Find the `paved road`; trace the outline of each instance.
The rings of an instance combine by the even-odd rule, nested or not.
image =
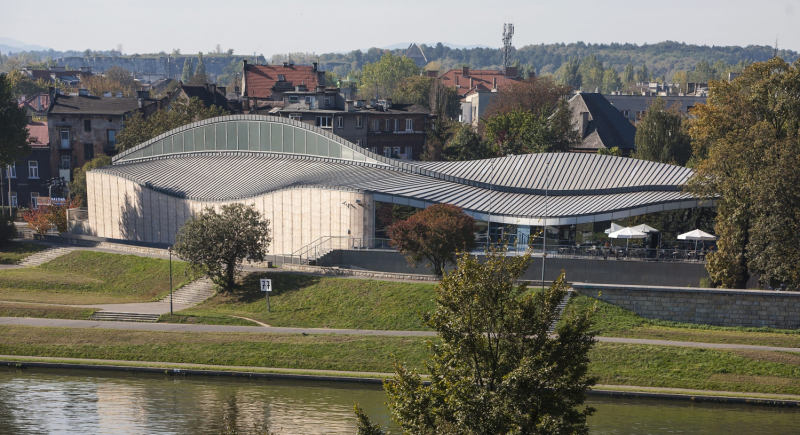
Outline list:
[[[428,331],[401,331],[346,329],[268,327],[215,325],[152,323],[51,319],[11,317],[0,317],[0,324],[7,325],[88,328],[132,330],[182,332],[238,332],[261,333],[290,334],[334,334],[384,336],[407,336],[428,337],[435,336],[436,332]],[[794,348],[738,344],[720,343],[710,343],[606,337],[595,337],[599,342],[667,346],[721,349],[739,349],[773,351],[795,352],[800,353],[800,348]]]

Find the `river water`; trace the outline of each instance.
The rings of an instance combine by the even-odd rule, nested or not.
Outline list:
[[[283,381],[116,373],[108,372],[36,369],[26,370],[0,368],[0,434],[193,434],[219,434],[225,416],[246,434],[255,425],[265,425],[281,434],[355,434],[353,406],[356,402],[377,422],[397,433],[384,403],[386,398],[381,387],[325,382]],[[590,420],[591,434],[699,434],[722,435],[747,434],[800,434],[800,410],[743,405],[715,405],[670,401],[631,399],[592,399],[588,403],[598,410]]]

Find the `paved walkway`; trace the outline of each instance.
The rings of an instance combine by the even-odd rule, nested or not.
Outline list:
[[[112,329],[179,332],[239,332],[285,334],[331,334],[385,336],[407,336],[426,337],[437,336],[434,331],[405,331],[311,328],[269,327],[217,325],[119,322],[109,321],[74,320],[12,317],[0,317],[0,324],[12,325]],[[800,353],[800,348],[794,348],[738,344],[689,342],[679,341],[602,337],[596,337],[598,342],[667,346],[721,349],[738,349],[772,351],[795,352]]]

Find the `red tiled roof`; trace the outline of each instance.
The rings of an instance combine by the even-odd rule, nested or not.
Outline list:
[[[23,107],[27,105],[31,106],[35,111],[45,111],[49,108],[50,102],[50,95],[45,93],[40,93],[35,95],[28,98],[19,104],[19,107]]]
[[[49,136],[47,124],[38,122],[28,123],[27,128],[29,132],[29,136],[32,141],[30,144],[33,147],[49,147]]]
[[[56,78],[66,76],[71,77],[78,77],[82,74],[80,70],[61,71],[39,70],[29,70],[30,75],[32,76],[33,80],[43,79],[47,81],[48,80],[52,80],[52,73]]]
[[[473,90],[484,91],[492,91],[494,84],[494,79],[497,78],[497,89],[501,89],[508,84],[521,81],[519,77],[510,78],[505,76],[502,71],[492,70],[469,70],[468,76],[464,77],[462,69],[454,69],[445,73],[437,78],[445,85],[453,87],[459,86],[458,91],[459,96],[463,96]],[[470,86],[470,79],[472,79],[472,86]]]
[[[275,65],[246,65],[244,69],[245,81],[245,87],[243,91],[244,96],[259,98],[269,98],[272,94],[272,89],[278,81],[278,74],[284,75],[286,84],[299,85],[304,83],[309,90],[319,85],[318,79],[318,75],[313,66],[289,65],[291,66]]]

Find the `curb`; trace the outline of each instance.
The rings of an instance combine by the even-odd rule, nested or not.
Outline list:
[[[35,368],[108,371],[113,372],[160,374],[165,374],[171,376],[200,376],[284,380],[293,380],[327,382],[336,382],[356,384],[383,385],[383,379],[375,378],[361,378],[342,376],[336,376],[266,373],[188,369],[102,365],[35,362],[7,361],[0,361],[0,367],[7,367],[20,369]],[[800,400],[791,400],[758,398],[698,395],[610,390],[589,390],[586,396],[605,397],[620,399],[645,399],[689,401],[699,403],[736,404],[778,407],[787,407],[800,408]],[[429,381],[423,381],[424,385],[430,385]]]

